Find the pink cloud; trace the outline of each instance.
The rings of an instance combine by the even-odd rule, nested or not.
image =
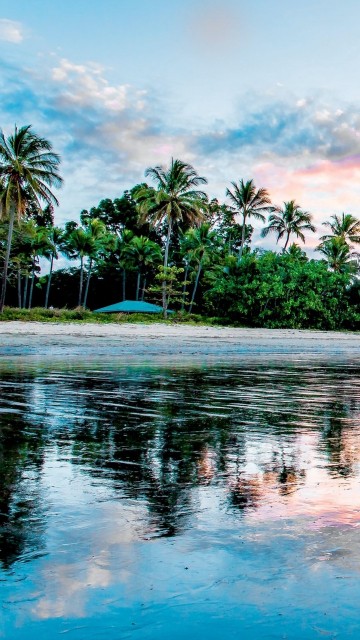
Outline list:
[[[275,164],[268,162],[255,165],[254,172],[256,184],[267,188],[271,195],[273,202],[280,205],[285,201],[294,199],[305,209],[313,214],[315,224],[319,226],[321,231],[321,223],[328,219],[331,215],[345,211],[358,216],[360,196],[360,156],[355,156],[337,161],[321,161],[308,166],[295,168],[281,164]],[[308,246],[316,245],[318,239],[309,237]]]

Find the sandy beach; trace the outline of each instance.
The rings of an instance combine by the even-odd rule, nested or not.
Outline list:
[[[226,360],[230,358],[259,357],[307,359],[312,358],[360,359],[360,333],[348,333],[282,329],[277,330],[244,328],[190,326],[186,325],[144,324],[121,324],[121,325],[31,323],[14,321],[0,323],[0,357],[7,358],[26,356],[64,357],[74,359],[81,357],[102,356],[128,358],[134,357],[151,358],[162,358],[174,363],[190,357],[199,359]]]

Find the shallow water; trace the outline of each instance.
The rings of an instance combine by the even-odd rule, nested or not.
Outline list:
[[[1,599],[0,636],[14,640],[42,640],[64,636],[73,639],[152,639],[287,638],[359,638],[360,553],[360,363],[297,363],[245,362],[218,367],[203,365],[167,368],[88,361],[78,366],[58,360],[55,365],[20,360],[0,364],[0,589]]]

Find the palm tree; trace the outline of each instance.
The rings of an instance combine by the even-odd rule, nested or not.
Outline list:
[[[129,258],[129,253],[128,248],[134,236],[133,231],[126,229],[124,229],[121,234],[117,241],[117,254],[119,257],[119,263],[122,270],[122,298],[124,302],[126,299],[126,278],[128,269],[131,269],[132,265],[132,260],[131,255]]]
[[[321,237],[321,241],[326,241],[334,237],[342,238],[347,243],[360,243],[360,220],[349,214],[342,213],[341,216],[335,215],[331,216],[330,220],[322,224],[331,229],[331,234]]]
[[[333,271],[340,272],[355,272],[357,269],[357,262],[356,260],[359,256],[359,254],[351,251],[349,246],[343,237],[336,236],[332,236],[327,240],[326,240],[317,247],[317,250],[323,254],[329,266]]]
[[[22,309],[22,277],[25,276],[25,283],[27,282],[31,268],[31,244],[27,228],[30,221],[21,221],[14,230],[12,240],[12,253],[8,268],[8,275],[7,279],[9,283],[11,278],[11,273],[16,271],[17,277],[18,307]],[[0,230],[1,261],[4,262],[6,247],[6,241],[8,233],[8,226],[1,223]],[[30,222],[31,226],[34,223]]]
[[[211,260],[216,244],[217,233],[211,230],[211,225],[208,223],[203,223],[200,227],[191,229],[186,234],[190,261],[195,261],[197,265],[196,271],[196,275],[190,303],[189,311],[191,314],[201,274],[203,269]]]
[[[54,260],[58,258],[58,250],[62,251],[66,251],[64,245],[64,234],[63,230],[58,227],[54,226],[48,230],[48,239],[50,246],[51,251],[50,258],[50,270],[48,275],[46,291],[45,298],[45,309],[47,309],[49,301],[50,289],[52,277]]]
[[[93,247],[91,251],[90,249],[88,255],[89,260],[87,268],[87,275],[83,303],[83,307],[86,308],[87,300],[92,272],[93,263],[99,258],[100,254],[104,254],[108,250],[115,247],[116,241],[116,237],[113,233],[108,233],[105,224],[97,218],[95,218],[86,220],[86,229],[89,239],[89,247]]]
[[[38,266],[40,257],[50,258],[52,248],[49,240],[48,229],[37,225],[31,217],[30,219],[21,221],[13,235],[13,253],[17,258],[12,257],[12,265],[17,266],[18,296],[19,307],[31,308],[35,281],[35,274],[40,270]],[[25,276],[25,281],[23,301],[21,299],[21,278],[22,270]],[[28,294],[29,277],[30,282],[29,299]]]
[[[188,277],[191,265],[191,253],[193,245],[192,239],[189,235],[189,231],[185,233],[181,234],[180,241],[180,250],[183,262],[185,267],[184,272],[182,294],[181,311],[184,311],[186,298],[188,294],[187,291],[187,285],[189,284]]]
[[[241,179],[238,185],[235,181],[231,183],[233,190],[227,188],[226,193],[237,213],[242,216],[242,232],[241,243],[239,251],[239,261],[241,259],[245,242],[246,229],[246,222],[248,218],[252,217],[265,223],[265,218],[262,212],[268,212],[274,209],[271,205],[271,201],[267,190],[263,188],[257,190],[252,179],[245,183]]]
[[[142,184],[133,194],[134,198],[138,205],[140,216],[140,221],[148,220],[155,225],[166,222],[167,228],[164,256],[164,274],[168,266],[170,242],[174,224],[179,223],[186,227],[197,224],[204,218],[207,202],[207,195],[202,191],[197,189],[198,185],[207,184],[206,178],[199,176],[192,166],[177,159],[172,159],[169,169],[158,166],[146,169],[145,176],[152,178],[156,185],[156,189]],[[166,282],[164,278],[162,288],[162,299],[165,318],[167,314],[167,299]]]
[[[31,242],[33,235],[33,224],[32,220],[21,220],[14,231],[12,241],[12,263],[16,262],[17,270],[18,298],[18,304],[19,308],[26,308],[27,302],[28,283],[32,267],[32,262],[31,258],[32,250],[32,246]],[[22,278],[24,275],[24,287],[22,292]],[[14,255],[16,256],[14,261]]]
[[[287,255],[289,258],[297,261],[306,262],[308,261],[308,258],[306,252],[301,249],[296,243],[292,243],[287,251]]]
[[[301,239],[305,244],[305,237],[303,232],[308,230],[313,232],[317,231],[316,230],[312,223],[312,217],[310,213],[302,210],[298,204],[294,200],[284,203],[283,210],[279,207],[275,208],[273,213],[269,216],[269,225],[263,229],[261,235],[265,238],[269,233],[273,232],[277,234],[277,243],[284,235],[286,239],[283,250],[286,251],[290,237],[292,234]]]
[[[83,285],[84,275],[84,258],[92,255],[95,247],[95,241],[87,231],[87,230],[81,227],[76,227],[69,235],[67,239],[67,245],[66,254],[72,259],[80,258],[80,279],[79,284],[78,307],[82,306]]]
[[[14,133],[7,138],[0,130],[0,218],[5,216],[9,221],[6,252],[5,254],[0,301],[0,313],[3,312],[5,301],[7,279],[14,223],[16,214],[19,220],[24,214],[29,203],[34,201],[40,207],[41,200],[48,204],[58,205],[58,202],[50,187],[61,187],[62,179],[58,172],[60,161],[59,156],[53,152],[50,142],[34,133],[30,125],[19,128],[15,127]]]
[[[39,262],[39,257],[51,258],[52,248],[48,234],[48,229],[44,227],[38,227],[33,223],[32,235],[30,238],[32,267],[31,282],[29,296],[28,308],[31,309],[35,279],[35,272],[41,270],[37,266]]]
[[[137,277],[136,294],[136,299],[138,301],[142,274],[145,268],[158,262],[161,260],[161,250],[158,244],[143,236],[134,236],[124,252],[127,257],[133,261],[137,268],[138,273]],[[143,292],[145,288],[145,284],[143,285]]]

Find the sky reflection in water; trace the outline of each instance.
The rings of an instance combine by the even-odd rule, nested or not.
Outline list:
[[[70,638],[132,638],[151,639],[195,637],[200,638],[359,638],[358,605],[360,593],[360,484],[360,364],[270,365],[244,363],[227,367],[164,368],[107,366],[88,363],[87,367],[24,365],[20,363],[0,367],[0,589],[3,605],[0,620],[0,636],[13,640],[54,638],[69,633]]]

